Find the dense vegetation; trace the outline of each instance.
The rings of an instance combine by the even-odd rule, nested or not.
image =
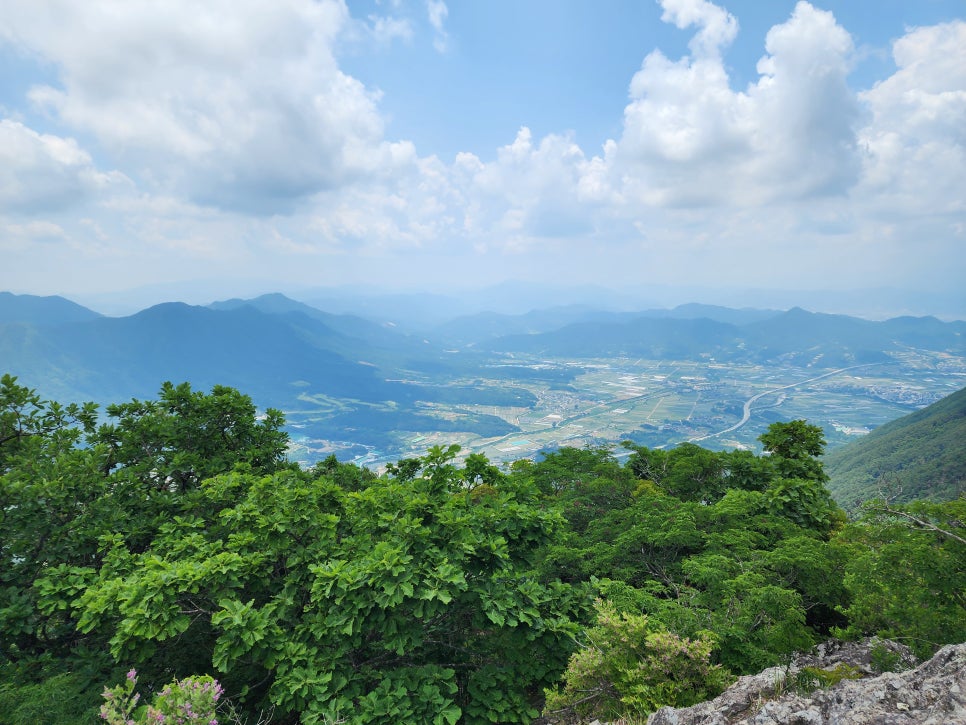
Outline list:
[[[895,501],[910,501],[915,499],[950,500],[957,498],[966,490],[966,416],[966,387],[922,409],[879,427],[867,436],[827,455],[824,461],[830,476],[830,488],[837,500],[850,507],[870,498],[885,497]]]
[[[821,430],[802,421],[775,423],[761,439],[767,453],[712,452],[691,444],[664,451],[633,445],[623,465],[606,449],[564,449],[499,470],[478,454],[457,463],[458,446],[432,448],[421,458],[401,460],[381,476],[331,458],[306,471],[286,462],[282,415],[273,409],[258,417],[250,398],[229,387],[197,392],[188,385],[163,385],[157,399],[107,406],[105,423],[93,405],[59,406],[4,375],[0,384],[0,724],[96,722],[103,689],[112,686],[108,722],[143,721],[149,712],[133,698],[143,690],[154,723],[180,707],[217,708],[220,722],[279,723],[528,722],[543,712],[555,721],[594,716],[639,718],[663,704],[685,704],[714,694],[734,676],[774,663],[830,634],[848,637],[878,632],[907,641],[921,654],[966,637],[966,500],[894,507],[875,501],[851,522],[827,493]]]

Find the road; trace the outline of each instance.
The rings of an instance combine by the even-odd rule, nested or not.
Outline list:
[[[688,440],[695,443],[729,433],[745,425],[751,417],[751,409],[754,402],[767,395],[788,389],[797,387],[811,383],[821,379],[840,374],[847,371],[882,364],[880,363],[866,363],[837,369],[809,379],[767,390],[751,397],[744,403],[742,419],[737,423],[723,430]]]

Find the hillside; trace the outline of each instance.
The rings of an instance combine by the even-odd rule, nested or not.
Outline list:
[[[863,438],[839,448],[826,456],[824,462],[831,479],[829,487],[836,500],[848,509],[857,502],[884,495],[899,501],[908,501],[914,499],[951,500],[962,494],[966,485],[966,388],[957,392],[927,407],[882,426]]]

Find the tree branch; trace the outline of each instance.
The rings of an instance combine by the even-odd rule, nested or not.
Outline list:
[[[966,545],[966,539],[913,515],[898,509],[894,509],[886,504],[880,507],[869,507],[872,512],[880,512],[903,517],[913,522],[924,529],[932,531],[955,540]]]

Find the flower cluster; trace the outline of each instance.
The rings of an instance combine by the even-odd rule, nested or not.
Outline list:
[[[223,692],[221,685],[210,676],[194,676],[170,683],[159,692],[149,706],[138,708],[140,694],[134,691],[137,683],[137,673],[133,669],[128,672],[125,683],[114,688],[106,688],[103,694],[105,701],[100,710],[100,717],[110,725],[219,725],[215,715],[218,701]]]

